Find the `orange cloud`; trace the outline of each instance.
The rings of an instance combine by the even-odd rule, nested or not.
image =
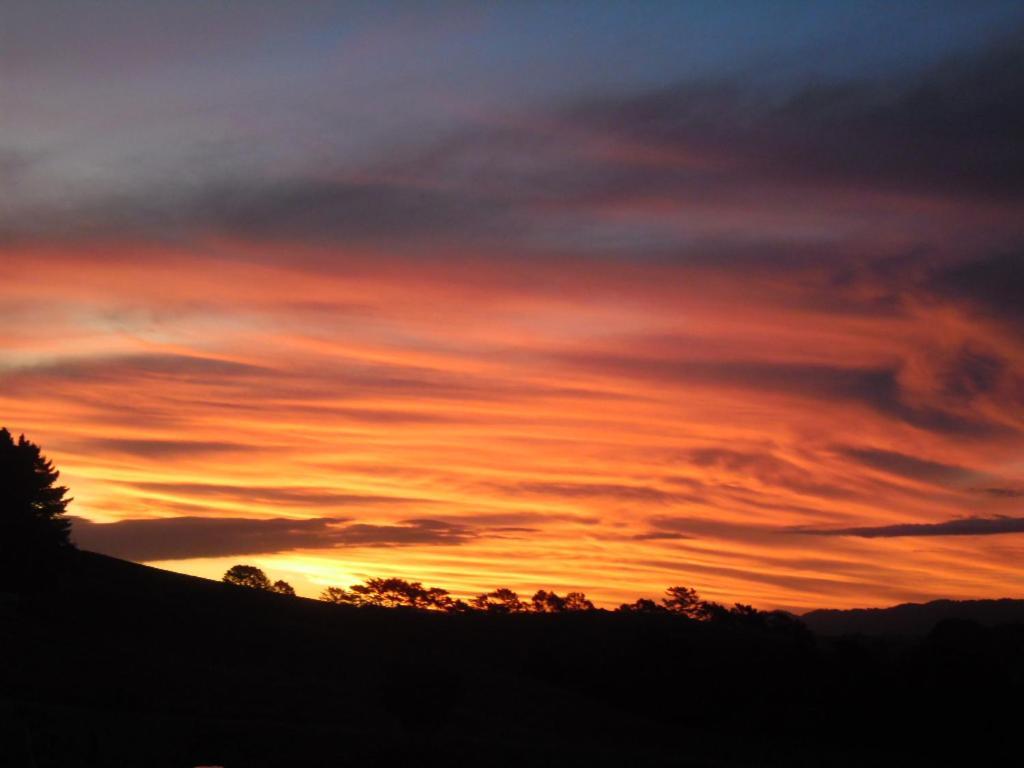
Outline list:
[[[2,422],[44,444],[74,491],[83,540],[124,553],[173,531],[173,548],[137,555],[182,571],[216,576],[233,557],[252,559],[311,593],[369,575],[399,575],[441,585],[463,595],[504,584],[520,590],[582,588],[606,606],[683,582],[717,599],[796,608],[873,604],[910,599],[1016,594],[1024,581],[1017,534],[883,537],[807,536],[800,530],[928,530],[956,517],[1012,514],[1016,497],[984,491],[1020,484],[1021,411],[1008,408],[1021,393],[1021,340],[975,311],[971,300],[928,289],[927,281],[882,281],[868,274],[832,289],[819,262],[754,273],[729,262],[653,266],[640,272],[627,264],[468,264],[459,256],[426,264],[341,253],[325,271],[321,252],[287,265],[254,261],[249,246],[220,243],[224,259],[195,258],[188,250],[16,251],[4,269],[5,320],[0,395]],[[904,298],[872,311],[882,287]]]

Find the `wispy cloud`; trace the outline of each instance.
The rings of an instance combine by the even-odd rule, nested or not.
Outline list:
[[[284,486],[247,486],[178,482],[157,482],[148,481],[130,483],[132,488],[147,494],[162,494],[194,500],[214,501],[218,499],[226,499],[235,502],[301,507],[329,508],[359,505],[401,504],[418,500],[413,498],[368,494],[347,493],[318,487]]]
[[[980,482],[986,475],[958,466],[941,463],[893,451],[870,448],[840,447],[839,450],[848,458],[867,467],[910,479],[941,485]]]

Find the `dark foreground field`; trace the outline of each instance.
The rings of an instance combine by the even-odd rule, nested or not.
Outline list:
[[[1001,751],[1019,752],[1019,704],[1024,682],[1024,626],[986,628],[970,622],[943,621],[926,638],[821,638],[789,623],[700,623],[665,614],[437,615],[410,611],[338,607],[173,574],[87,553],[77,553],[58,583],[34,595],[0,596],[0,762],[4,767],[191,766],[525,765],[836,766],[987,764]]]

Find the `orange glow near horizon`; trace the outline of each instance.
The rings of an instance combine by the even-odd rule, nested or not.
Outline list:
[[[965,406],[934,386],[952,364],[981,338],[1017,371],[1024,367],[1021,340],[957,305],[908,295],[899,311],[879,316],[808,303],[818,279],[812,266],[795,283],[764,274],[724,275],[713,266],[651,264],[474,262],[471,253],[410,261],[368,251],[333,254],[342,267],[319,269],[322,252],[279,244],[275,260],[259,260],[250,245],[210,241],[175,248],[12,249],[0,269],[0,299],[9,310],[0,329],[0,423],[41,444],[76,497],[70,513],[98,523],[166,517],[333,519],[333,527],[371,526],[318,547],[307,540],[204,557],[148,558],[156,566],[216,578],[237,561],[257,564],[307,595],[374,576],[401,576],[467,596],[493,588],[583,590],[602,606],[659,594],[670,584],[694,585],[707,599],[793,609],[881,605],[910,600],[1019,596],[1024,580],[1020,536],[855,536],[801,532],[936,523],[963,517],[1010,515],[1019,503],[1022,416],[980,393]],[[929,426],[978,417],[995,426],[985,432]]]

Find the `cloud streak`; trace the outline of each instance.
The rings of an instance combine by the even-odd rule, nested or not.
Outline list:
[[[380,495],[344,493],[322,488],[310,487],[239,486],[202,483],[160,482],[134,482],[131,487],[146,494],[158,494],[199,500],[214,501],[222,499],[237,503],[246,503],[293,507],[332,508],[359,505],[401,504],[418,500],[410,498]]]
[[[993,517],[969,517],[950,520],[937,523],[907,523],[869,527],[856,527],[841,529],[810,529],[796,531],[803,534],[823,536],[851,536],[863,538],[921,537],[928,536],[981,536],[1020,533],[1024,532],[1024,518],[1000,516]]]
[[[393,525],[354,523],[341,518],[286,519],[282,518],[219,518],[186,516],[160,519],[128,519],[106,524],[94,523],[83,518],[73,518],[73,538],[80,547],[131,560],[152,561],[278,553],[296,550],[348,547],[392,547],[422,545],[455,545],[467,543],[478,534],[466,526],[427,519],[405,520]]]
[[[856,462],[873,469],[914,480],[941,485],[975,482],[981,481],[984,476],[965,468],[933,461],[892,451],[868,448],[843,447],[838,449],[846,456]]]

